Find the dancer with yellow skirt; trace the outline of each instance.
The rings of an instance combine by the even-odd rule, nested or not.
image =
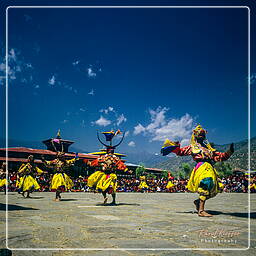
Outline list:
[[[3,188],[4,190],[4,194],[6,194],[6,186],[7,182],[6,175],[6,163],[4,162],[3,161],[2,166],[0,169],[0,188],[4,187]]]
[[[146,182],[146,176],[142,175],[144,176],[140,176],[139,180],[140,178],[140,183],[138,187],[138,188],[142,193],[148,189],[149,187]]]
[[[175,187],[175,183],[174,185],[172,181],[175,179],[171,176],[171,174],[172,173],[168,172],[168,182],[166,188],[167,190],[168,188],[169,192],[172,192],[174,187]]]
[[[120,158],[113,154],[113,153],[110,149],[106,154],[89,163],[89,165],[97,168],[97,171],[93,173],[93,174],[89,176],[87,185],[91,188],[93,188],[97,192],[101,192],[104,198],[104,204],[106,204],[108,199],[107,194],[111,194],[113,201],[112,199],[111,205],[116,205],[116,198],[117,180],[117,176],[115,172],[118,170],[127,171],[126,165],[120,160]]]
[[[179,156],[186,156],[191,155],[196,163],[196,165],[193,170],[187,185],[188,190],[192,192],[197,192],[199,195],[199,199],[195,200],[194,203],[198,212],[198,215],[202,217],[211,217],[213,216],[205,211],[205,204],[206,200],[215,196],[220,192],[222,188],[220,186],[217,172],[214,167],[214,163],[218,161],[224,161],[228,159],[232,155],[234,151],[234,147],[233,142],[230,146],[230,149],[226,152],[222,153],[215,150],[209,143],[206,139],[206,131],[199,124],[193,131],[191,138],[190,145],[181,148],[179,142],[173,142],[167,139],[162,147],[161,152],[164,156],[172,152]]]
[[[99,137],[98,132],[97,135],[98,139],[107,149],[101,152],[91,153],[94,154],[101,154],[98,158],[92,161],[87,163],[89,166],[96,167],[96,171],[88,177],[88,181],[87,185],[91,188],[96,192],[101,192],[104,198],[104,204],[106,204],[108,199],[107,194],[111,194],[113,200],[110,205],[116,205],[116,200],[117,178],[116,171],[119,170],[126,172],[128,170],[126,166],[122,160],[114,153],[115,148],[120,145],[123,140],[125,134],[124,133],[119,143],[115,145],[112,145],[112,139],[117,135],[122,133],[118,129],[115,133],[113,130],[109,132],[101,132],[106,136],[106,141],[110,141],[110,145],[105,144]]]
[[[38,183],[35,178],[35,175],[38,174],[46,173],[36,166],[34,162],[34,156],[32,155],[31,154],[28,158],[27,162],[26,164],[22,164],[19,169],[18,172],[19,175],[23,175],[19,178],[18,187],[18,188],[21,193],[22,190],[22,196],[25,197],[25,193],[27,193],[27,198],[30,198],[30,193],[31,193],[35,190],[41,189]]]
[[[76,154],[76,157],[72,159],[68,160],[65,159],[65,153],[63,152],[57,152],[57,158],[51,161],[46,161],[42,156],[42,160],[46,167],[52,168],[55,174],[53,175],[50,188],[51,190],[56,192],[55,198],[54,201],[60,201],[61,199],[61,193],[65,191],[70,190],[73,186],[73,182],[69,176],[65,173],[66,170],[74,164],[77,159],[78,161],[78,154]]]

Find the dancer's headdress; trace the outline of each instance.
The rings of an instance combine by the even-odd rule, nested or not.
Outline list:
[[[193,153],[198,153],[198,151],[200,151],[197,144],[197,139],[202,136],[205,136],[207,132],[205,129],[203,129],[201,125],[197,125],[195,129],[193,130],[191,138],[190,143],[191,144]],[[208,140],[205,139],[205,144],[210,151],[216,151],[210,144],[208,141]]]
[[[108,140],[110,143],[110,145],[108,145],[103,142],[102,141],[99,136],[98,130],[97,133],[97,137],[100,143],[106,147],[106,151],[107,153],[111,153],[113,154],[116,147],[118,147],[122,142],[124,138],[125,134],[125,132],[124,132],[122,137],[120,141],[120,142],[115,145],[112,145],[112,139],[117,135],[123,133],[119,130],[118,129],[115,133],[113,130],[109,132],[102,132],[102,134],[104,134],[107,142]]]

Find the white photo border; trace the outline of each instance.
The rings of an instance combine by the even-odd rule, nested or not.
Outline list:
[[[7,170],[6,175],[6,179],[8,179],[8,10],[18,8],[26,8],[30,9],[35,8],[51,8],[55,9],[60,8],[80,8],[95,9],[104,8],[111,9],[109,8],[121,9],[125,8],[136,9],[154,9],[175,8],[179,9],[192,8],[214,8],[218,9],[223,8],[233,8],[248,9],[248,75],[248,81],[247,79],[248,87],[248,169],[249,175],[251,172],[250,155],[251,149],[250,145],[251,133],[250,129],[251,111],[251,107],[250,72],[251,74],[250,65],[250,31],[250,13],[251,11],[249,6],[8,6],[5,11],[6,11],[6,49],[5,53],[6,57],[6,105],[5,103],[6,111],[6,123],[5,127],[6,131],[6,164]],[[8,183],[7,181],[6,188],[6,248],[10,250],[25,251],[38,251],[36,250],[45,251],[94,251],[98,250],[105,251],[193,251],[200,250],[223,251],[244,251],[250,249],[250,207],[250,190],[248,190],[248,247],[244,248],[10,248],[8,245]],[[248,185],[250,186],[250,180]]]

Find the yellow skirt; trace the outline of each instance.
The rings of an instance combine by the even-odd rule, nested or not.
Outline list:
[[[148,188],[149,188],[149,187],[145,181],[141,181],[138,187],[139,189]]]
[[[2,187],[6,185],[7,183],[7,181],[5,177],[4,179],[0,179],[0,187]]]
[[[89,188],[96,187],[97,185],[97,184],[99,181],[103,176],[104,174],[105,176],[105,173],[101,171],[97,171],[95,172],[88,177],[87,186],[91,187]]]
[[[73,187],[73,183],[71,179],[67,174],[63,173],[55,173],[53,177],[51,183],[51,190],[56,190],[61,187],[62,188],[64,188],[61,190],[69,190]]]
[[[22,177],[19,180],[18,184],[18,188],[22,190],[24,193],[24,191],[28,191],[32,189],[36,189],[34,190],[40,189],[40,187],[38,183],[35,178],[34,178],[30,175],[26,175]]]
[[[175,185],[170,181],[168,181],[166,188],[168,189],[174,187]]]
[[[249,189],[256,189],[256,184],[252,183],[251,183],[249,187]],[[1,186],[0,185],[0,187],[1,187]]]
[[[218,178],[216,170],[213,167],[210,163],[206,162],[202,163],[199,163],[193,170],[187,185],[188,190],[199,193],[199,197],[201,200],[205,200],[213,197],[217,195],[218,192],[220,192],[219,184],[217,178]]]
[[[102,175],[100,179],[98,181],[96,185],[96,190],[101,190],[99,191],[105,192],[108,188],[112,188],[112,192],[110,193],[116,192],[117,186],[117,175],[113,173],[112,173],[108,175],[106,174]]]

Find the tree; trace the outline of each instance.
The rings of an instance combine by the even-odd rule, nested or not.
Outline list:
[[[185,176],[185,172],[181,169],[180,168],[177,174],[178,178],[180,178],[184,179],[186,175]]]
[[[232,169],[229,163],[221,162],[217,162],[214,167],[216,168],[214,169],[216,169],[219,176],[221,178],[231,175],[232,175]]]
[[[167,170],[163,170],[161,173],[161,177],[163,178],[167,178],[168,176],[168,171]]]
[[[152,174],[153,173],[148,173],[146,176],[147,179],[156,179],[156,175]]]
[[[142,165],[141,165],[137,167],[135,171],[135,174],[137,178],[141,176],[145,173],[146,170],[144,166]]]
[[[185,176],[185,178],[188,178],[190,175],[193,168],[187,163],[183,163],[182,166],[182,170]]]

